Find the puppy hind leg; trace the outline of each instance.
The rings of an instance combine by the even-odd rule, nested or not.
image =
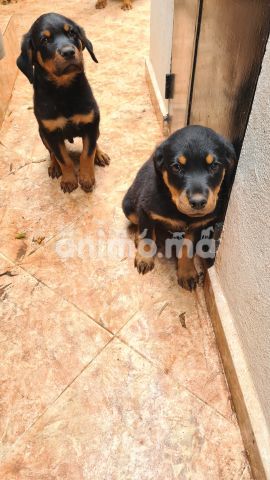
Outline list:
[[[138,225],[139,221],[138,215],[136,214],[132,201],[130,197],[130,190],[128,190],[122,202],[122,208],[125,215],[129,221],[133,224]]]

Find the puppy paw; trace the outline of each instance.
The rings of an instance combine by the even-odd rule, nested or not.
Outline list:
[[[144,257],[137,253],[135,257],[134,266],[137,268],[138,272],[144,275],[145,274],[154,269],[154,258],[152,257]]]
[[[99,149],[98,149],[95,156],[95,164],[99,166],[104,167],[110,164],[110,158],[106,153]]]
[[[194,270],[185,272],[183,272],[180,274],[178,274],[178,282],[179,286],[189,291],[192,291],[196,289],[197,285],[203,285],[204,279],[204,272],[202,271],[198,273],[195,269]]]
[[[125,3],[121,6],[122,10],[131,10],[133,7],[131,1],[127,3]]]
[[[107,0],[98,0],[95,6],[96,9],[101,9],[105,8],[107,4]]]
[[[58,164],[54,164],[48,167],[48,173],[49,177],[53,178],[59,178],[62,174],[62,172],[60,166]]]
[[[61,188],[64,193],[70,193],[75,190],[78,186],[78,182],[77,179],[73,179],[75,180],[67,181],[62,180],[60,183]]]
[[[95,183],[95,179],[80,177],[79,180],[80,185],[83,190],[87,193],[91,192],[93,190]]]

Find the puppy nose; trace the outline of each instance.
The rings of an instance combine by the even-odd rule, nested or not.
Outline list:
[[[75,55],[75,50],[73,46],[66,46],[61,48],[59,53],[66,59],[70,59],[74,57]]]
[[[190,206],[194,209],[199,210],[203,209],[206,205],[207,204],[207,200],[204,196],[200,195],[195,195],[189,199]]]

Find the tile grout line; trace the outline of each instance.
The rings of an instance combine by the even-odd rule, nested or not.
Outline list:
[[[96,319],[83,310],[75,304],[63,296],[58,294],[58,292],[48,285],[43,281],[27,270],[21,265],[15,265],[18,267],[22,270],[28,275],[36,280],[55,294],[58,298],[63,300],[70,305],[71,305],[77,310],[81,313],[83,314],[96,324],[98,326],[108,333],[114,337],[116,335],[115,334],[103,325],[99,323]]]
[[[39,283],[45,286],[51,291],[58,296],[58,298],[62,299],[69,304],[85,315],[97,325],[111,335],[113,336],[104,348],[116,337],[121,343],[129,348],[133,351],[140,356],[150,364],[164,374],[163,369],[141,353],[128,343],[119,335],[125,327],[139,311],[134,312],[124,325],[115,333],[114,333],[104,326],[99,323],[98,321],[82,310],[75,304],[66,299],[65,297],[61,296],[54,290],[44,282],[40,280],[34,275],[29,272],[21,266],[15,264],[14,266],[21,268],[25,273],[35,279]],[[186,386],[181,383],[178,384],[184,389],[191,395],[199,401],[213,410],[213,411],[231,424],[235,426],[234,422],[225,416],[215,408],[207,403],[193,392],[189,390]],[[103,349],[99,352],[100,354]]]
[[[235,428],[235,423],[231,420],[225,416],[214,407],[205,401],[193,392],[190,389],[180,382],[176,381],[175,383],[188,392],[191,396],[195,398],[204,405],[211,409],[213,412],[220,416],[229,423],[233,425]],[[119,341],[130,349],[145,360],[160,372],[164,375],[165,375],[165,373],[163,369],[158,365],[131,345],[125,340],[123,338],[119,337],[116,334],[116,337]]]
[[[80,371],[65,387],[57,397],[49,403],[43,411],[43,412],[39,414],[36,418],[18,438],[17,438],[8,451],[9,455],[16,447],[18,442],[23,441],[23,438],[35,425],[46,413],[58,400],[73,384],[84,372],[99,356],[113,341],[115,338],[114,336],[109,339],[109,341],[104,346]]]

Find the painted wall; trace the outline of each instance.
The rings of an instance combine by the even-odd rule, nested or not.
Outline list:
[[[246,134],[228,210],[221,244],[216,263],[216,268],[223,291],[233,316],[248,366],[270,430],[270,41],[269,41],[264,59]]]
[[[152,64],[161,95],[167,105],[165,99],[165,80],[166,74],[170,73],[171,58],[172,42],[173,22],[174,0],[151,0],[150,34],[150,60]]]

